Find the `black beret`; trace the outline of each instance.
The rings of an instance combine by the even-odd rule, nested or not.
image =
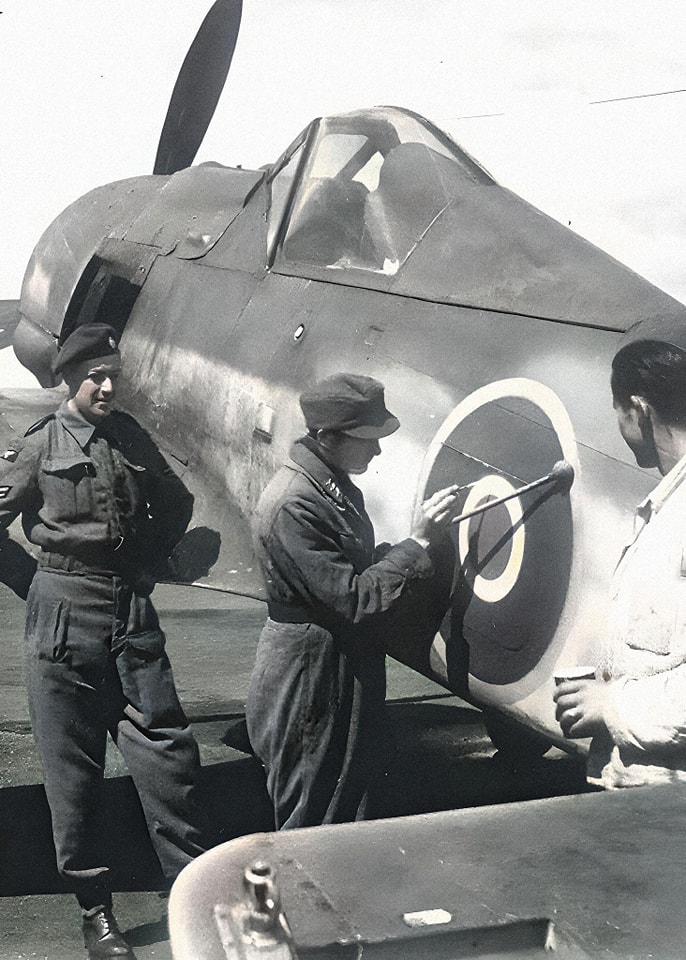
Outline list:
[[[388,436],[397,430],[400,425],[398,419],[387,410],[384,400],[384,385],[371,377],[347,373],[339,373],[324,379],[302,393],[300,397],[300,404],[309,430],[333,430],[364,439],[376,439]]]
[[[119,334],[114,328],[106,324],[98,323],[80,325],[69,334],[60,347],[54,366],[54,373],[60,373],[66,366],[86,360],[119,354],[118,344]]]

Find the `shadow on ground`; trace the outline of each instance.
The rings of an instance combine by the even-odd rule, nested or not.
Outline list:
[[[391,731],[391,753],[385,770],[379,815],[385,818],[586,792],[590,790],[585,778],[585,763],[581,758],[551,751],[552,755],[535,760],[512,762],[494,749],[483,725],[482,714],[477,710],[433,700],[426,702],[393,703],[388,708]]]
[[[49,811],[43,785],[3,788],[0,795],[0,896],[68,892],[56,870]],[[130,777],[115,777],[105,780],[104,810],[107,829],[103,833],[104,860],[111,865],[114,890],[162,890],[164,882],[149,839],[141,807]],[[272,829],[271,807],[266,794],[262,769],[254,758],[248,757],[204,767],[198,792],[199,800],[207,812],[217,843],[237,836]]]
[[[479,711],[434,699],[423,702],[390,702],[388,709],[390,734],[386,763],[380,772],[373,813],[382,818],[583,792],[587,791],[582,764],[575,757],[557,756],[515,769],[490,747]],[[0,790],[0,896],[67,892],[55,869],[48,805],[42,785],[6,787]],[[233,759],[204,766],[198,796],[209,818],[215,842],[223,842],[245,834],[273,830],[271,807],[266,793],[263,769],[250,752],[243,717],[231,720],[220,739]],[[103,836],[104,856],[111,865],[115,890],[161,890],[162,878],[148,836],[137,795],[130,777],[118,776],[105,780],[105,810],[108,827]],[[135,932],[141,943],[154,942],[160,932],[145,925]]]

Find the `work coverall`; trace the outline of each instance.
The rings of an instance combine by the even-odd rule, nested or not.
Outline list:
[[[363,495],[345,473],[333,470],[318,455],[316,445],[306,436],[293,445],[290,458],[262,494],[255,519],[256,549],[265,574],[269,617],[260,637],[247,703],[248,732],[254,750],[265,766],[268,790],[273,802],[277,829],[356,820],[363,816],[382,726],[385,696],[384,616],[410,597],[412,587],[427,582],[434,572],[430,554],[411,538],[384,550],[381,560],[375,556],[374,530],[364,507]]]
[[[86,910],[110,903],[108,864],[104,863],[102,787],[108,730],[124,756],[141,801],[151,839],[166,878],[170,881],[202,849],[192,794],[199,765],[198,749],[179,702],[156,613],[147,593],[190,520],[193,498],[142,428],[128,415],[114,411],[96,428],[64,403],[55,414],[36,424],[0,458],[0,528],[6,528],[20,513],[27,539],[38,548],[38,568],[28,593],[25,640],[27,681],[32,724],[42,762],[59,869]]]
[[[636,510],[634,534],[615,571],[610,593],[609,641],[598,671],[609,683],[609,708],[605,719],[611,736],[601,735],[591,742],[587,779],[608,789],[686,779],[686,456],[664,478]]]

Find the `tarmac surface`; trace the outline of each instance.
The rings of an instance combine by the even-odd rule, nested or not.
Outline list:
[[[261,767],[251,753],[244,722],[244,706],[257,640],[266,613],[262,603],[205,590],[160,584],[153,595],[167,639],[177,687],[199,743],[203,768],[200,792],[219,841],[272,829],[271,813]],[[375,815],[383,818],[584,792],[586,788],[580,761],[554,749],[536,764],[515,768],[493,749],[478,710],[407,668],[389,660],[388,713],[392,738]],[[79,909],[57,875],[41,770],[30,728],[22,668],[23,602],[0,585],[0,621],[3,625],[3,668],[0,678],[0,960],[69,960],[86,957],[81,938]],[[158,895],[162,880],[147,835],[137,797],[116,747],[108,748],[106,793],[111,830],[105,839],[115,882],[115,912],[120,926],[135,949],[138,960],[172,960],[166,924],[166,901]]]

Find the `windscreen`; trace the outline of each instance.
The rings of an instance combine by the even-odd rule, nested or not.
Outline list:
[[[357,114],[322,121],[292,207],[282,252],[288,260],[337,269],[352,267],[393,275],[398,271],[428,228],[457,194],[464,159],[414,117],[390,111],[381,118]]]

